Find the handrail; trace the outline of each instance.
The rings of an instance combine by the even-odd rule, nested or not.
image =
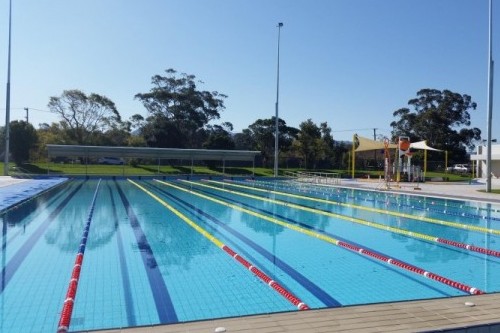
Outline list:
[[[328,172],[312,172],[299,171],[297,174],[296,180],[300,182],[320,184],[339,185],[341,182],[340,177],[340,173]]]
[[[21,167],[17,166],[13,166],[8,169],[10,169],[9,173],[11,176],[24,178],[33,179],[33,175],[27,170]]]

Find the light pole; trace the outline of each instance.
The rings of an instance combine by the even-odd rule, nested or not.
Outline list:
[[[9,154],[10,132],[10,81],[11,59],[11,30],[12,4],[12,0],[9,0],[9,25],[8,48],[8,63],[7,76],[6,99],[6,110],[5,133],[5,146],[4,167],[4,175],[8,177],[9,163]]]
[[[278,43],[277,66],[277,85],[276,98],[276,102],[275,109],[276,107],[275,124],[275,143],[274,166],[274,177],[278,177],[278,152],[279,154],[278,148],[279,138],[278,140],[279,134],[278,123],[279,115],[279,111],[278,113],[279,107],[279,67],[280,35],[280,31],[282,26],[283,28],[283,23],[279,22],[277,28],[278,26]]]
[[[489,0],[489,37],[488,72],[488,99],[487,104],[488,104],[487,127],[487,145],[486,168],[486,192],[491,192],[491,160],[492,128],[492,119],[493,89],[493,77],[494,63],[492,59],[492,0]]]

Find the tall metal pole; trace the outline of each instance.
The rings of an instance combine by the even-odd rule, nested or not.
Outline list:
[[[489,0],[489,41],[488,64],[488,98],[487,105],[488,103],[487,128],[487,145],[486,168],[486,192],[491,192],[491,172],[492,134],[492,116],[493,94],[493,77],[494,63],[492,57],[492,9],[492,0]]]
[[[279,58],[280,50],[280,32],[281,28],[284,24],[280,22],[277,27],[278,27],[278,44],[277,67],[277,85],[276,98],[276,102],[275,109],[276,107],[275,124],[275,144],[274,151],[275,149],[274,160],[274,177],[278,177],[278,157],[279,149],[278,151],[279,135],[278,123],[279,115],[279,64],[280,56]]]
[[[9,0],[9,25],[8,48],[8,63],[7,76],[6,99],[6,110],[5,133],[5,146],[4,167],[4,175],[8,177],[9,169],[9,156],[10,134],[10,83],[11,61],[11,32],[12,10],[12,0]]]

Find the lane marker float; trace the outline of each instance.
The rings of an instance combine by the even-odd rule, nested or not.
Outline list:
[[[230,182],[221,182],[210,180],[204,180],[204,181],[213,183],[222,184],[235,187],[239,187],[257,191],[271,193],[286,196],[318,202],[352,208],[399,217],[410,219],[412,220],[425,222],[457,228],[479,232],[500,235],[500,230],[481,227],[467,224],[455,223],[422,216],[416,216],[409,214],[374,208],[352,204],[343,203],[339,202],[290,193],[264,189],[248,186],[235,184]]]
[[[76,257],[70,281],[69,283],[58,326],[57,333],[64,333],[68,332],[75,299],[84,255],[85,250],[95,205],[96,200],[101,180],[99,179],[89,210],[84,230]]]
[[[230,248],[215,237],[186,216],[156,195],[141,185],[128,178],[128,181],[146,193],[177,216],[178,217],[206,238],[233,258],[277,292],[300,310],[308,310],[309,306],[300,300],[299,298],[283,287],[277,282],[273,280],[266,274]]]
[[[276,224],[312,237],[317,238],[331,244],[347,249],[355,253],[371,257],[384,262],[436,281],[467,293],[474,294],[485,294],[482,290],[467,285],[463,283],[452,280],[438,274],[427,271],[421,268],[388,256],[368,250],[363,249],[353,244],[347,242],[341,241],[327,235],[315,232],[293,224],[281,221],[263,214],[232,204],[226,202],[194,191],[186,189],[176,185],[155,179],[155,181],[165,185],[182,191],[220,204]]]
[[[288,202],[269,198],[265,198],[258,196],[246,193],[224,189],[204,184],[184,180],[182,181],[197,186],[204,187],[219,191],[246,197],[257,200],[270,202],[276,204],[326,216],[340,219],[385,231],[389,231],[394,233],[403,235],[414,238],[421,239],[431,242],[443,244],[454,247],[491,256],[500,257],[500,251],[493,250],[489,249],[442,238],[417,232],[409,231],[399,228],[393,227],[375,222],[372,222],[357,218],[317,209]],[[314,201],[322,201],[322,199],[304,197],[304,199],[310,199]],[[240,185],[235,186],[240,187]]]

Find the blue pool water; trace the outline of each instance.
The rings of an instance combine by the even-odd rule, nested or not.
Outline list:
[[[106,179],[101,181],[80,179],[69,181],[0,215],[2,230],[0,300],[0,332],[53,332],[57,330],[73,269],[86,224],[90,225],[70,323],[70,331],[102,329],[174,323],[205,319],[298,310],[296,305],[241,264],[247,261],[309,308],[319,308],[466,295],[477,290],[489,293],[500,291],[500,206],[482,203],[299,184],[287,181],[240,181],[120,180]],[[238,253],[240,260],[233,258],[223,247]]]

